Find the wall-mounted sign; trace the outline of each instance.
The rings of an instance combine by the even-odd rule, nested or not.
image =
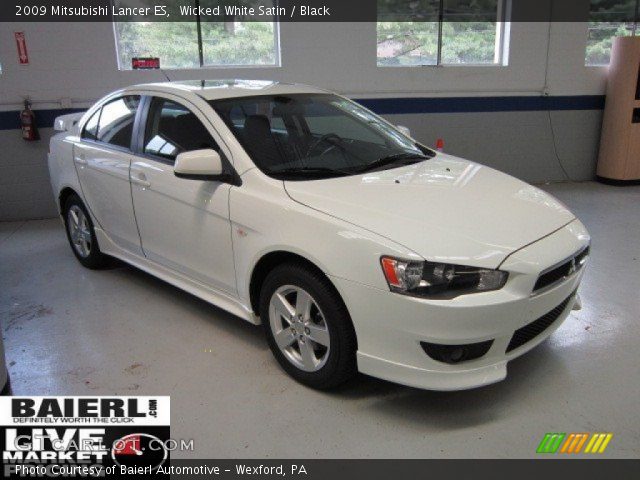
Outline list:
[[[15,37],[17,48],[19,62],[21,65],[25,65],[29,64],[29,60],[27,51],[25,35],[24,32],[15,32]]]
[[[132,60],[132,69],[160,69],[160,59],[156,57],[133,57]]]

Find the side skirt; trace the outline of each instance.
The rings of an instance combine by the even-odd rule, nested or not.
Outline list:
[[[227,311],[253,324],[258,325],[262,322],[252,311],[250,307],[242,303],[239,299],[209,287],[161,265],[146,258],[135,255],[122,249],[113,243],[107,234],[101,228],[94,228],[101,252],[119,259],[203,300]]]

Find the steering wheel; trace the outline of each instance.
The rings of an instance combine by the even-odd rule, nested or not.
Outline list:
[[[340,145],[344,140],[338,135],[334,133],[329,133],[323,135],[317,140],[312,143],[308,148],[305,154],[306,157],[309,157],[312,152],[319,146],[323,143],[327,142],[331,144],[332,147],[338,147],[344,150],[344,146]],[[322,154],[326,153],[327,150],[323,151]],[[329,141],[332,139],[338,142]]]

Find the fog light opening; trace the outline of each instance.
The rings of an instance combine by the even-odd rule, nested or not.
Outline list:
[[[451,364],[456,364],[465,361],[470,361],[482,357],[488,352],[492,345],[494,340],[492,339],[483,342],[459,345],[451,345],[437,344],[425,342],[420,342],[422,348],[427,355],[434,360],[444,363]]]

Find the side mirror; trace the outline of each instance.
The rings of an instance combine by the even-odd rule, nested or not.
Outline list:
[[[198,180],[224,180],[222,160],[218,152],[212,149],[203,149],[180,153],[176,158],[174,168],[174,174],[180,178]]]
[[[405,126],[399,125],[397,125],[396,128],[399,131],[403,134],[408,137],[411,137],[411,132],[409,128]]]

